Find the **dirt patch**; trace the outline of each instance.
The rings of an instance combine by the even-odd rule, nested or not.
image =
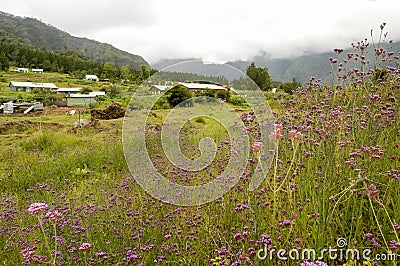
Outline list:
[[[29,114],[25,114],[22,112],[15,112],[12,114],[5,114],[1,113],[0,115],[4,115],[16,117],[30,117],[49,116],[53,116],[70,115],[71,111],[75,110],[75,114],[82,113],[86,110],[86,109],[87,108],[78,106],[74,107],[59,107],[54,105],[52,106],[45,106],[42,110],[38,110],[27,113]]]
[[[7,122],[0,124],[0,134],[3,135],[17,133],[23,133],[26,131],[31,129],[36,131],[37,130],[58,130],[62,128],[64,128],[64,126],[58,123],[52,122],[34,122],[27,120],[23,120],[25,121],[13,121]]]

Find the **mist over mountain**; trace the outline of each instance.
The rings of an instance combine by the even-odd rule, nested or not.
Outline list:
[[[34,18],[24,17],[24,18],[5,13],[0,11],[0,28],[11,36],[21,39],[36,48],[43,48],[50,51],[61,51],[66,49],[74,51],[84,55],[90,59],[100,63],[111,62],[118,66],[128,65],[132,68],[136,69],[140,69],[142,65],[149,65],[141,56],[120,50],[109,44],[103,43],[85,38],[75,37],[70,34]]]
[[[312,76],[322,80],[324,83],[332,81],[332,67],[329,58],[332,57],[337,58],[338,55],[332,51],[333,52],[310,54],[292,58],[276,59],[272,59],[265,56],[258,56],[246,61],[240,60],[234,60],[225,63],[240,70],[245,73],[248,66],[253,62],[260,67],[267,67],[270,75],[273,80],[283,82],[288,82],[295,78],[298,82],[303,83],[307,82]],[[209,64],[204,64],[200,61],[198,61],[195,69],[197,70],[199,74],[211,76],[218,76],[223,74],[225,67],[219,67],[218,64],[214,64],[211,68]],[[200,60],[201,59],[189,58],[184,59],[164,59],[152,65],[153,68],[158,69],[162,69],[171,65],[186,61]],[[366,59],[370,62],[366,67],[372,67],[375,59],[374,56],[374,48],[372,43],[365,52]],[[391,50],[396,54],[398,54],[400,50],[400,42],[395,42],[391,44],[383,43],[379,46],[386,49]],[[355,53],[354,49],[350,48],[345,50],[344,50],[339,59],[345,59],[347,53]],[[237,78],[237,75],[232,75],[232,73],[228,73],[226,77],[230,80]],[[184,71],[183,64],[180,71]],[[174,66],[175,69],[180,67]]]

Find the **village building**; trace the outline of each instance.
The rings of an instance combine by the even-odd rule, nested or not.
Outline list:
[[[44,72],[43,69],[32,69],[33,74],[34,73],[36,73],[40,74]]]
[[[213,84],[203,83],[193,83],[183,82],[179,82],[178,84],[184,87],[189,90],[189,91],[192,95],[200,92],[207,89],[216,90],[214,91],[228,90],[228,87],[226,86]]]
[[[41,90],[46,89],[54,92],[59,88],[53,83],[46,83],[26,82],[19,82],[11,81],[9,85],[10,89],[10,91],[20,91],[31,92],[31,93],[35,90]]]
[[[162,94],[166,92],[170,87],[171,89],[171,86],[161,85],[152,85],[149,90],[151,93],[152,94]]]
[[[86,107],[93,103],[97,102],[97,97],[99,97],[95,95],[83,94],[70,94],[70,95],[66,97],[67,105],[68,106],[86,106]]]
[[[85,75],[85,80],[99,81],[99,77],[98,79],[97,75]]]
[[[14,70],[17,72],[28,73],[29,71],[29,69],[27,68],[18,68]]]

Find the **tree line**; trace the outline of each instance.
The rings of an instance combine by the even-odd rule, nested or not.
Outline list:
[[[93,74],[98,76],[103,79],[131,81],[131,82],[139,84],[157,71],[149,68],[144,64],[140,70],[133,69],[127,65],[118,67],[112,62],[98,63],[74,51],[64,49],[63,51],[53,52],[42,49],[32,47],[24,43],[18,43],[15,41],[9,41],[9,39],[0,42],[0,70],[7,71],[12,66],[17,67],[36,68],[40,68],[46,71],[70,74],[78,78],[82,78],[87,74]]]

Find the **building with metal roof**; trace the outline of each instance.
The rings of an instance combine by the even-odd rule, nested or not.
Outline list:
[[[161,94],[168,90],[168,89],[172,87],[171,86],[161,85],[152,85],[149,90],[152,94]]]
[[[78,93],[80,92],[82,88],[59,88],[55,91],[58,93],[63,93],[67,94],[68,93]]]
[[[177,83],[179,84],[190,90],[203,90],[207,89],[218,90],[227,90],[227,87],[221,86],[221,85],[202,83],[194,83],[182,82]]]
[[[85,75],[85,80],[88,80],[99,81],[99,77],[98,79],[97,75]]]
[[[66,97],[67,105],[68,106],[88,106],[93,103],[97,102],[97,97],[96,95],[82,94],[71,94]]]
[[[11,81],[9,85],[10,89],[10,91],[20,91],[33,92],[34,89],[48,89],[52,91],[55,91],[59,88],[53,83],[46,83],[26,82],[19,82]]]

